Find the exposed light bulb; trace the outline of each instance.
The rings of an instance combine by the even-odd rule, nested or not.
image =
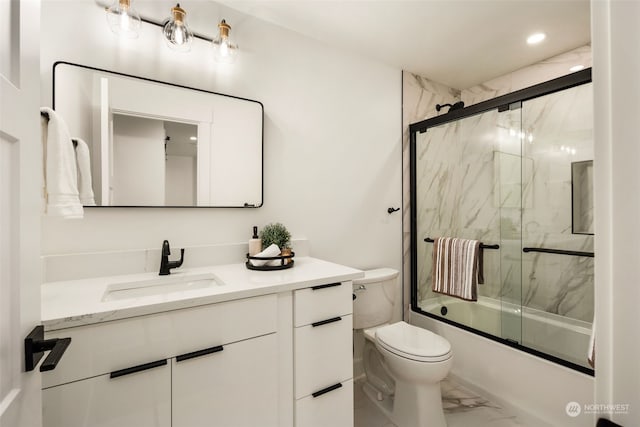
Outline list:
[[[116,0],[106,11],[107,22],[112,32],[122,37],[131,38],[138,38],[141,21],[139,14],[131,5],[131,0]]]
[[[224,19],[223,19],[218,26],[219,30],[219,34],[217,38],[213,40],[214,54],[216,61],[230,63],[234,62],[238,51],[238,46],[230,41],[229,35],[231,28]]]
[[[193,34],[188,27],[186,23],[186,11],[180,7],[179,3],[171,9],[172,17],[165,25],[163,29],[163,33],[168,46],[179,51],[186,52],[190,50],[193,38]]]

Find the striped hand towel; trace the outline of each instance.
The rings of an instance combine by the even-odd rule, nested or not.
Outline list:
[[[482,264],[482,251],[479,241],[465,239],[444,237],[434,239],[433,254],[433,271],[432,275],[433,291],[471,301],[477,301],[477,285],[483,283]]]

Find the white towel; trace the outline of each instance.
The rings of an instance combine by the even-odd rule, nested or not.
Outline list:
[[[483,282],[482,273],[482,254],[479,240],[448,238],[434,238],[432,283],[433,291],[471,301],[477,301],[477,285]]]
[[[45,211],[47,215],[66,218],[82,218],[84,213],[79,198],[77,183],[77,169],[75,152],[67,126],[61,118],[54,110],[46,107],[41,107],[41,112],[48,114],[48,120],[42,116],[42,132],[44,176]]]
[[[280,248],[276,244],[272,244],[261,252],[253,256],[256,257],[274,257],[280,255]],[[253,260],[252,258],[251,263],[255,266],[259,266],[270,265],[275,266],[280,265],[280,260]]]
[[[90,162],[90,152],[87,144],[81,139],[75,138],[76,144],[77,144],[75,148],[78,174],[78,188],[80,201],[83,206],[95,206],[96,204],[94,199],[94,195],[92,187],[92,182]]]

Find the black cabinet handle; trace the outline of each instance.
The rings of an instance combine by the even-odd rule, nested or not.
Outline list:
[[[192,352],[176,356],[176,362],[180,362],[214,353],[223,351],[224,347],[220,345],[218,346],[212,347],[205,349]]]
[[[332,318],[316,322],[312,323],[311,325],[312,327],[316,327],[332,323],[342,320],[342,318],[340,317],[335,317],[333,318]]]
[[[338,383],[318,391],[317,391],[311,394],[315,398],[340,388],[342,387],[342,383]]]
[[[161,360],[139,365],[132,367],[120,370],[114,371],[110,373],[110,378],[112,379],[131,374],[158,367],[162,366],[167,365],[167,359],[161,359]]]
[[[336,283],[325,284],[323,285],[319,285],[311,287],[312,290],[318,290],[333,287],[340,286],[341,284],[340,282],[336,282]]]
[[[51,351],[43,363],[40,367],[40,372],[49,371],[55,369],[61,358],[71,342],[71,338],[64,338],[44,339],[44,327],[40,325],[34,328],[24,340],[25,352],[25,371],[32,371],[43,356],[45,351]]]

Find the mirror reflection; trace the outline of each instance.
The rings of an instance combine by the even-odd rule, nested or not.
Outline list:
[[[165,83],[58,61],[54,66],[54,108],[67,122],[72,137],[83,139],[89,145],[93,188],[97,206],[147,206],[258,207],[262,205],[262,191],[263,107],[259,102]]]

